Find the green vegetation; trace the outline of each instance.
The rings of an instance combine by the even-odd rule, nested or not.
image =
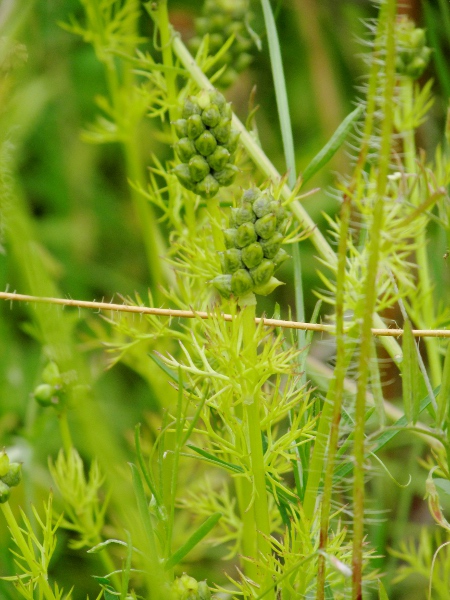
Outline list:
[[[368,3],[297,0],[291,3],[220,0],[205,1],[71,0],[47,4],[25,0],[21,7],[5,2],[0,11],[0,178],[1,270],[0,337],[0,598],[7,600],[104,600],[315,599],[447,599],[450,586],[450,198],[450,124],[446,115],[450,73],[444,57],[450,34],[450,9],[443,1],[423,3],[422,22],[415,24],[393,0]]]

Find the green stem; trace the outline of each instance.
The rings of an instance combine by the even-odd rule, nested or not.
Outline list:
[[[67,409],[65,409],[58,414],[59,426],[65,455],[68,458],[73,447],[73,444],[67,417]]]
[[[249,374],[243,385],[243,408],[245,425],[247,432],[249,445],[251,473],[254,491],[253,507],[254,521],[256,540],[256,545],[258,553],[257,559],[264,561],[269,559],[271,552],[269,539],[271,531],[269,515],[269,510],[265,478],[264,457],[261,434],[260,421],[260,391],[258,387],[256,372]],[[247,366],[256,365],[258,360],[257,353],[257,344],[255,338],[255,315],[256,301],[248,303],[243,309],[243,317],[242,321],[244,348],[244,359]],[[264,574],[260,573],[257,582],[265,586],[270,585],[270,574],[267,569]],[[272,598],[276,597],[273,589],[268,595]]]
[[[346,268],[346,261],[347,239],[351,214],[351,198],[345,195],[341,211],[341,223],[338,256],[337,289],[336,294],[336,328],[337,360],[334,372],[334,389],[333,408],[327,458],[327,464],[324,481],[321,517],[319,548],[325,552],[327,548],[332,492],[333,476],[339,436],[339,428],[346,371],[346,356],[344,326],[344,311]],[[318,565],[317,600],[325,600],[325,584],[326,566],[324,554],[319,554]]]
[[[418,267],[418,274],[421,290],[421,307],[420,311],[423,328],[432,327],[435,323],[435,317],[433,297],[433,288],[431,281],[427,248],[426,225],[417,234],[417,244],[416,255]],[[402,132],[403,138],[404,160],[407,172],[417,177],[415,131],[412,124],[408,124],[408,128]],[[441,381],[441,362],[437,340],[426,336],[425,341],[430,368],[432,384],[435,388]],[[414,83],[412,79],[405,77],[402,81],[402,101],[404,113],[412,116],[414,109]],[[417,207],[421,201],[417,183],[414,186],[411,197],[412,204]]]
[[[373,314],[377,295],[376,288],[380,241],[384,215],[384,204],[391,151],[393,120],[393,98],[395,79],[395,24],[396,0],[386,0],[386,59],[385,74],[386,80],[383,99],[384,117],[382,129],[375,202],[370,233],[367,272],[364,288],[364,295],[357,316],[362,319],[360,335],[361,342],[357,378],[358,383],[355,410],[354,449],[354,464],[353,507],[354,512],[353,533],[353,554],[352,558],[353,574],[352,599],[362,600],[363,543],[364,535],[364,473],[366,393],[369,371],[369,363],[371,354]]]

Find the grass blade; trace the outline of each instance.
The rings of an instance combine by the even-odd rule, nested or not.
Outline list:
[[[200,542],[215,526],[222,516],[222,513],[217,512],[210,516],[191,536],[183,546],[176,551],[167,561],[164,568],[168,570],[172,568],[176,565]]]

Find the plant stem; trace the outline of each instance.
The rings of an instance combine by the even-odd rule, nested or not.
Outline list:
[[[418,274],[421,290],[421,327],[433,326],[435,322],[433,295],[433,287],[431,283],[429,264],[427,250],[426,225],[417,234],[417,244],[416,255],[418,267]],[[415,131],[411,123],[402,133],[403,137],[404,161],[407,172],[415,176],[413,184],[414,188],[411,195],[412,204],[417,207],[421,201],[416,180],[418,176],[416,161]],[[441,381],[441,363],[439,349],[435,339],[425,338],[425,342],[430,367],[432,384],[435,388]],[[401,82],[402,106],[405,115],[412,115],[414,110],[414,81],[408,77],[404,77]]]
[[[64,452],[67,458],[68,458],[73,447],[73,444],[67,417],[67,409],[63,409],[59,414],[58,412],[58,417],[60,432],[63,444]]]
[[[352,599],[362,600],[363,543],[364,533],[364,476],[366,388],[368,380],[372,338],[371,330],[376,299],[376,286],[380,241],[384,215],[384,202],[391,151],[393,120],[393,109],[392,102],[395,80],[395,24],[396,0],[386,0],[386,44],[385,85],[383,101],[384,107],[384,120],[382,125],[381,142],[375,199],[370,233],[367,272],[364,288],[364,295],[358,310],[358,317],[362,319],[360,333],[360,349],[357,379],[358,383],[355,410],[354,451],[354,462],[353,508],[354,512],[353,535],[353,554],[352,559],[353,571]]]

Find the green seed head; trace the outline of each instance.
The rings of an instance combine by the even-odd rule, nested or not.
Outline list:
[[[254,286],[262,286],[267,283],[268,283],[274,272],[275,268],[274,262],[267,259],[263,259],[257,267],[250,269],[250,274],[254,284]]]
[[[9,466],[9,470],[5,475],[1,477],[1,481],[10,487],[16,486],[20,483],[22,476],[22,464],[15,462],[11,462]]]
[[[194,114],[200,115],[202,111],[201,107],[200,107],[196,98],[191,96],[186,99],[183,106],[182,117],[187,120],[191,115],[196,115]]]
[[[61,384],[61,377],[59,369],[57,365],[54,361],[49,361],[45,367],[42,373],[42,381],[51,385],[55,386]]]
[[[261,286],[255,286],[253,292],[254,290],[254,293],[259,295],[266,296],[272,293],[278,286],[283,285],[279,280],[272,276],[269,281],[265,284]]]
[[[10,463],[9,458],[5,450],[4,449],[0,451],[0,477],[2,477],[6,475],[9,469]]]
[[[276,230],[277,221],[276,216],[270,213],[259,219],[255,223],[255,229],[259,237],[266,239],[270,238],[274,234]]]
[[[225,245],[227,249],[237,247],[236,243],[237,235],[237,230],[234,228],[231,228],[224,230],[224,235]]]
[[[249,245],[257,240],[257,236],[254,225],[250,222],[246,222],[238,227],[237,230],[236,240],[236,244],[238,248],[242,248]]]
[[[212,131],[217,141],[221,144],[227,144],[230,138],[231,130],[231,117],[222,117],[218,124],[214,127]]]
[[[209,93],[210,97],[211,104],[212,104],[216,105],[221,113],[222,114],[225,110],[226,112],[226,107],[228,106],[225,98],[219,91],[215,90]]]
[[[232,292],[231,288],[231,284],[232,274],[223,274],[225,275],[220,275],[216,277],[212,281],[212,283],[216,289],[217,289],[221,296],[225,298],[230,298]]]
[[[197,182],[195,183],[202,181],[210,171],[210,168],[208,163],[203,157],[198,155],[194,155],[189,162],[189,170],[192,181]]]
[[[241,250],[235,248],[231,248],[220,254],[222,261],[222,269],[225,274],[231,274],[239,269],[243,268],[243,264],[241,254]]]
[[[190,116],[187,120],[187,127],[188,137],[192,140],[196,140],[205,130],[205,126],[201,116],[197,114]]]
[[[246,269],[239,269],[232,275],[231,280],[231,289],[233,294],[237,296],[242,296],[252,291],[253,286],[253,282],[252,278],[249,273]]]
[[[285,250],[281,248],[277,253],[272,260],[276,268],[280,267],[289,257],[289,255]]]
[[[195,190],[198,195],[207,200],[212,198],[218,193],[219,189],[219,185],[215,178],[209,173],[204,179],[195,186]]]
[[[264,257],[263,250],[260,243],[255,242],[247,246],[242,249],[242,260],[245,265],[249,270],[256,267],[260,264]]]
[[[10,495],[10,489],[8,485],[2,481],[0,479],[0,504],[6,503],[9,499]]]
[[[274,235],[267,239],[260,242],[265,258],[271,259],[275,256],[280,248],[283,241],[284,237],[280,232],[276,232]]]
[[[261,193],[259,189],[255,188],[251,188],[251,189],[246,190],[243,195],[242,200],[244,202],[249,202],[253,204],[261,195]]]
[[[190,159],[192,157],[196,154],[196,150],[194,144],[190,138],[184,137],[177,141],[174,145],[174,149],[176,153],[182,162],[187,163]]]
[[[241,207],[234,210],[233,213],[233,220],[235,225],[238,226],[246,222],[255,222],[256,218],[254,214],[252,209],[252,205],[248,202],[246,203],[242,203]]]
[[[231,130],[228,140],[226,144],[227,147],[231,155],[232,154],[237,150],[239,140],[240,132],[239,132],[235,130]]]
[[[199,153],[206,157],[213,153],[217,146],[217,142],[215,137],[210,131],[206,130],[197,138],[195,142],[195,146]]]
[[[50,406],[55,403],[56,393],[55,386],[51,385],[47,383],[43,383],[36,387],[33,394],[36,401],[40,406],[45,407]]]
[[[207,108],[203,110],[202,115],[202,120],[205,126],[212,128],[217,126],[220,122],[221,116],[219,109],[216,105],[212,104]]]
[[[207,584],[206,581],[200,581],[202,582],[198,582],[198,600],[210,600],[211,598],[211,593]]]
[[[271,203],[270,199],[266,196],[260,196],[253,204],[253,210],[257,218],[261,218],[270,213],[274,211],[271,210]]]

